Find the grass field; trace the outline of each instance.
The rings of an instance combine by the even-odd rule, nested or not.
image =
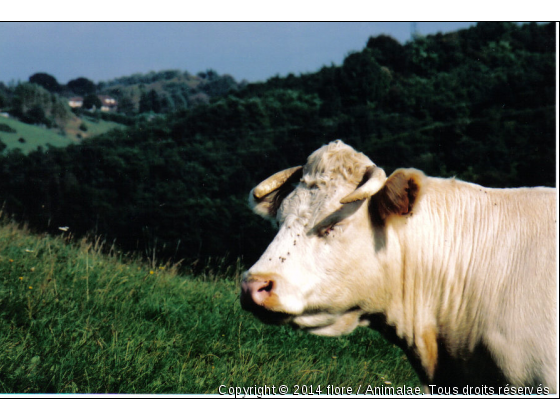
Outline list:
[[[49,144],[55,147],[63,147],[80,141],[78,134],[83,138],[94,136],[116,128],[123,128],[121,124],[101,120],[95,121],[86,117],[83,121],[77,118],[67,124],[65,135],[59,134],[57,130],[44,128],[28,124],[23,123],[14,119],[2,117],[0,115],[0,124],[4,124],[10,127],[16,131],[15,133],[10,133],[0,130],[0,140],[6,144],[8,149],[19,148],[24,153],[28,153],[40,146],[45,147]],[[83,123],[87,127],[87,131],[80,130],[79,127]],[[25,140],[23,143],[18,140],[21,138]]]
[[[76,119],[73,124],[69,124],[66,128],[66,132],[68,136],[75,139],[86,138],[102,134],[113,129],[117,129],[125,127],[124,125],[109,121],[99,119],[97,120],[86,116],[84,116],[80,119]],[[87,129],[86,131],[81,130],[79,126],[83,123]],[[79,133],[81,137],[77,137]]]
[[[27,153],[35,149],[40,146],[46,147],[46,143],[56,147],[63,147],[76,142],[76,141],[69,137],[66,137],[56,133],[55,131],[23,123],[16,120],[0,117],[0,123],[7,125],[17,131],[14,133],[8,133],[0,130],[0,139],[7,145],[8,149],[16,148],[20,148],[23,153]],[[24,143],[17,141],[21,138],[25,139]]]
[[[207,273],[198,277],[177,274],[176,267],[126,257],[111,249],[102,254],[100,242],[72,241],[67,231],[58,237],[32,234],[10,222],[0,222],[0,393],[36,393],[217,394],[220,386],[267,386],[293,385],[350,386],[400,386],[418,386],[419,382],[401,350],[388,343],[374,331],[362,328],[347,336],[336,338],[317,337],[291,328],[263,325],[239,307],[238,294],[241,268],[232,269],[220,274]]]

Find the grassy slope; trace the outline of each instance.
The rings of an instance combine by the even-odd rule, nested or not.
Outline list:
[[[211,280],[177,275],[173,267],[150,266],[137,260],[125,261],[119,254],[107,255],[101,253],[98,245],[83,241],[75,245],[67,245],[68,237],[35,236],[9,223],[0,223],[0,377],[0,393],[179,393],[188,394],[217,393],[220,385],[236,386],[296,384],[350,386],[382,386],[386,380],[395,385],[418,385],[417,379],[401,351],[385,341],[373,330],[361,329],[348,336],[337,338],[316,337],[287,327],[265,326],[241,309],[238,301],[239,271]]]
[[[0,122],[9,126],[16,130],[16,133],[8,133],[0,130],[0,138],[9,148],[20,148],[24,154],[36,149],[39,145],[45,147],[47,143],[57,147],[63,147],[75,142],[75,141],[68,137],[57,134],[55,131],[23,123],[16,120],[0,117]],[[25,143],[18,142],[19,137],[25,139]]]
[[[86,117],[83,121],[87,128],[85,132],[78,129],[83,120],[77,118],[69,122],[65,130],[67,135],[59,135],[57,131],[23,123],[10,118],[0,117],[0,123],[5,124],[16,130],[16,133],[8,133],[0,130],[0,139],[7,145],[8,149],[15,148],[20,148],[24,154],[36,149],[39,145],[45,147],[47,143],[57,147],[64,147],[70,144],[79,142],[78,133],[83,138],[94,136],[116,128],[122,128],[123,125],[111,122],[101,120],[96,122]],[[24,138],[26,143],[19,143],[18,138]]]
[[[98,135],[114,129],[124,128],[124,125],[109,121],[101,120],[102,119],[96,120],[89,117],[82,117],[81,119],[77,118],[70,123],[64,128],[67,136],[77,141],[86,138]],[[87,130],[85,132],[79,128],[82,123],[86,126]]]

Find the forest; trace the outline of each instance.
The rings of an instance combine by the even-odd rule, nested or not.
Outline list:
[[[68,227],[75,236],[100,236],[123,251],[195,266],[200,261],[240,261],[248,266],[260,255],[274,234],[272,227],[249,211],[246,197],[253,186],[276,171],[304,163],[307,156],[323,144],[339,138],[367,155],[389,174],[398,167],[416,167],[431,176],[455,177],[489,187],[554,186],[556,179],[556,67],[555,24],[524,24],[486,22],[456,32],[419,37],[403,44],[386,35],[371,37],[361,51],[349,52],[341,66],[326,66],[313,73],[274,77],[263,83],[238,83],[233,80],[206,73],[207,82],[197,89],[206,97],[187,95],[183,107],[179,94],[170,94],[165,106],[144,98],[144,110],[152,112],[152,117],[129,120],[129,125],[63,148],[45,147],[26,155],[17,149],[0,151],[0,204],[3,212],[38,232],[59,233],[59,227]],[[139,80],[130,77],[104,84],[101,88],[122,90]],[[47,114],[63,120],[66,115],[46,95],[42,102],[51,104]],[[22,113],[41,120],[46,114],[26,108]],[[179,92],[177,85],[169,84],[168,92]],[[170,79],[184,76],[170,71]]]
[[[78,116],[86,115],[115,121],[128,125],[147,118],[152,114],[164,114],[186,109],[209,103],[213,99],[222,97],[245,86],[248,82],[244,81],[239,83],[230,75],[220,75],[211,69],[193,76],[188,71],[170,70],[133,75],[96,83],[84,77],[79,77],[61,85],[54,76],[40,71],[30,76],[27,82],[11,82],[7,86],[0,81],[0,110],[5,111],[22,122],[65,130],[68,124],[68,120],[74,117],[72,112]],[[99,111],[102,106],[99,96],[106,96],[115,99],[117,112],[105,113]],[[77,98],[83,101],[82,106],[70,108],[68,101]]]

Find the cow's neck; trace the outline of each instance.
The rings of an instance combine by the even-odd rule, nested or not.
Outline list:
[[[387,255],[387,274],[391,298],[384,312],[388,323],[395,326],[396,334],[416,349],[428,373],[434,369],[442,341],[453,343],[453,348],[447,349],[453,357],[462,357],[459,351],[473,352],[481,339],[482,320],[479,315],[484,304],[485,268],[490,266],[495,246],[493,242],[500,218],[485,213],[494,211],[487,203],[491,190],[453,180],[430,179],[430,183],[425,186],[426,190],[411,214],[388,219],[385,228]]]

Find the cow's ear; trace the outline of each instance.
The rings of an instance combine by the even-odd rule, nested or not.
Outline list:
[[[268,178],[255,187],[249,194],[249,205],[255,213],[267,219],[274,219],[282,201],[293,189],[292,183],[299,182],[302,175],[302,167],[298,166],[277,173]]]
[[[388,178],[383,188],[374,196],[371,204],[373,209],[381,220],[385,220],[392,215],[405,215],[411,213],[419,195],[425,175],[421,171],[414,169],[398,169]]]

